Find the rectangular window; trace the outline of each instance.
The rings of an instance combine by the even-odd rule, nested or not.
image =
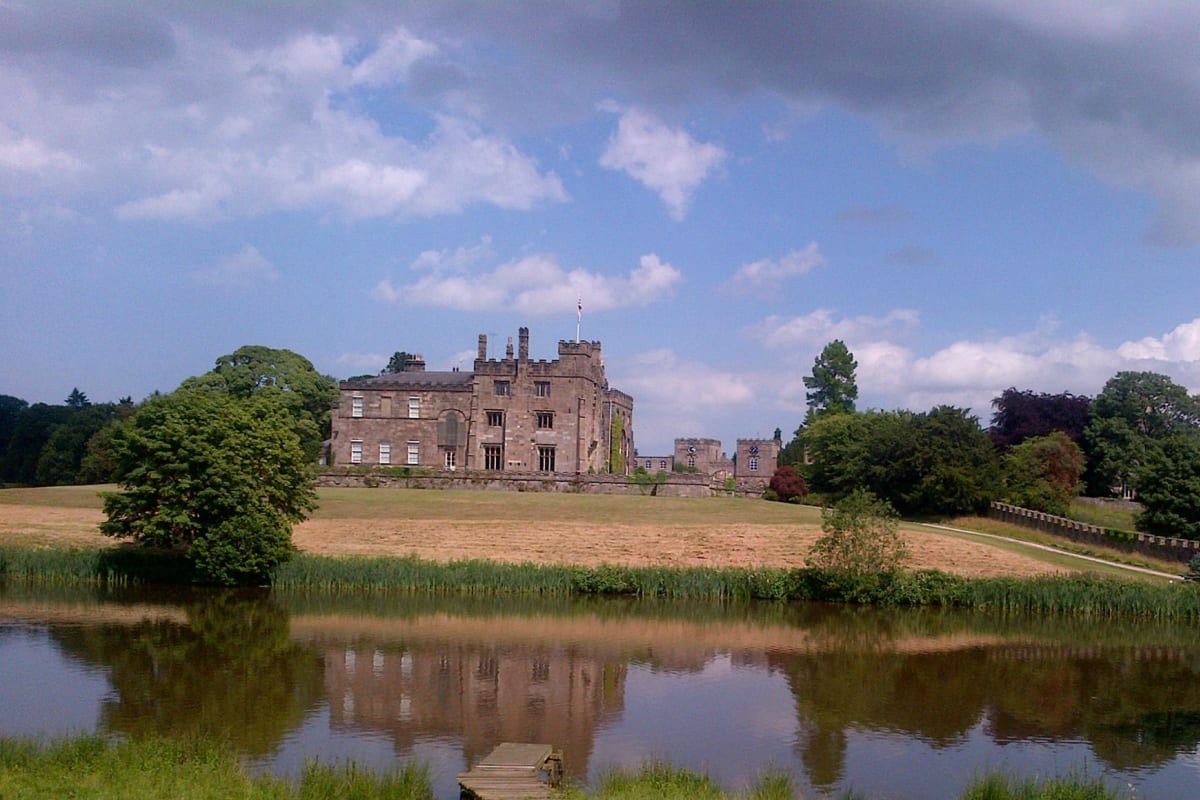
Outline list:
[[[456,465],[456,451],[452,449],[446,449],[444,452],[444,465],[447,470],[455,471]]]
[[[748,466],[750,471],[758,471],[759,461],[758,457],[753,457],[753,456],[749,458]]]
[[[696,460],[694,456],[689,456],[687,460],[687,464],[688,468],[694,469],[696,465]]]
[[[408,417],[412,419],[420,418],[420,401],[419,397],[408,397]]]
[[[551,446],[542,446],[538,448],[538,468],[540,471],[555,472],[555,447]]]
[[[538,429],[553,429],[553,424],[554,416],[553,412],[545,411],[538,411],[536,414],[536,425]]]
[[[352,440],[351,442],[350,457],[351,464],[361,464],[363,455],[363,442],[360,440]]]
[[[363,417],[363,398],[360,396],[352,397],[352,417],[357,418]]]
[[[381,442],[379,445],[379,464],[383,465],[387,465],[391,464],[391,446],[389,442]]]
[[[664,460],[660,460],[659,464],[659,468],[663,470],[665,470],[667,466],[667,462]]]
[[[407,465],[419,465],[419,442],[407,442]]]
[[[499,427],[503,426],[503,411],[487,411],[486,413],[487,425],[491,427]]]
[[[502,447],[499,445],[484,445],[485,469],[492,471],[498,471],[502,470]]]
[[[496,396],[510,396],[511,392],[511,385],[509,381],[505,380],[494,380],[494,391]]]
[[[550,382],[546,381],[534,381],[535,397],[547,398],[550,397]]]

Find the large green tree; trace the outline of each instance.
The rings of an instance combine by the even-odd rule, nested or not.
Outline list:
[[[1200,423],[1200,403],[1166,375],[1149,372],[1120,372],[1109,380],[1092,404],[1090,419],[1085,431],[1090,459],[1089,492],[1102,495],[1117,487],[1129,488],[1141,493],[1141,467],[1153,458],[1164,440],[1180,432],[1195,431]]]
[[[291,527],[316,506],[312,467],[301,446],[290,411],[277,393],[260,393],[248,398],[195,389],[184,389],[147,401],[130,421],[116,430],[111,444],[117,459],[121,492],[105,494],[103,534],[130,539],[145,546],[183,551],[191,559],[201,582],[226,585],[262,583],[272,568],[291,555]]]
[[[996,494],[999,478],[999,463],[995,451],[976,419],[963,409],[940,405],[927,413],[900,411],[826,415],[816,420],[803,435],[812,461],[808,468],[812,490],[840,499],[859,489],[867,489],[905,514],[950,514],[980,511]]]
[[[116,404],[108,403],[68,404],[69,413],[61,423],[55,427],[41,449],[36,466],[35,482],[40,485],[65,485],[89,482],[81,467],[87,453],[88,444],[95,435],[120,418],[120,407]]]
[[[1055,431],[1047,435],[1031,437],[1012,448],[1003,458],[1004,482],[1004,495],[1008,502],[1026,508],[1062,516],[1068,513],[1071,499],[1079,494],[1084,467],[1084,453],[1065,431]]]
[[[38,465],[43,449],[57,428],[69,420],[75,410],[66,406],[50,405],[42,403],[36,403],[18,412],[4,459],[3,481],[11,483],[34,484],[36,480]]]
[[[1200,432],[1184,431],[1167,437],[1148,451],[1139,473],[1139,498],[1144,510],[1136,516],[1135,525],[1138,530],[1155,535],[1200,540]]]
[[[395,374],[403,372],[408,361],[414,355],[404,351],[396,351],[390,358],[388,363],[381,372],[382,375]]]
[[[811,375],[803,378],[804,385],[811,391],[805,393],[809,408],[807,420],[811,421],[823,415],[833,413],[850,413],[854,411],[858,392],[855,377],[857,362],[842,340],[833,340],[827,344],[815,359]]]
[[[187,379],[180,388],[218,391],[242,398],[258,395],[273,395],[290,413],[294,421],[294,428],[300,438],[307,457],[315,461],[320,453],[322,442],[330,436],[332,404],[337,398],[337,385],[333,378],[319,374],[309,360],[289,350],[250,345],[217,359],[214,369],[200,376]]]
[[[0,395],[0,481],[5,474],[4,464],[10,441],[16,428],[18,420],[21,414],[29,405],[26,401],[18,397],[7,395]]]

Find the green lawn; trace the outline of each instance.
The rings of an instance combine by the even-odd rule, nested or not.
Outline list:
[[[1137,512],[1116,503],[1087,501],[1082,499],[1077,499],[1071,502],[1069,517],[1078,521],[1107,528],[1129,531],[1135,531],[1134,520]]]
[[[810,507],[735,497],[682,498],[635,495],[610,495],[526,492],[495,492],[460,490],[414,490],[323,488],[319,490],[320,507],[313,516],[318,519],[383,519],[400,517],[473,521],[499,520],[517,522],[545,520],[591,522],[609,520],[616,524],[708,525],[749,524],[820,524],[820,510]]]

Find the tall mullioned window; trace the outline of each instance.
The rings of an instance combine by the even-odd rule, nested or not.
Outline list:
[[[484,445],[484,469],[491,471],[498,471],[502,470],[502,447],[499,445]]]
[[[491,427],[503,427],[503,412],[501,411],[490,410],[486,412],[486,417],[487,425]]]
[[[749,471],[758,471],[759,463],[758,457],[751,456],[748,461]]]
[[[547,411],[538,411],[536,414],[536,425],[538,429],[553,429],[554,416],[553,412]]]
[[[551,384],[547,381],[534,381],[534,393],[536,397],[545,398],[550,397],[550,392]]]
[[[511,396],[511,385],[510,381],[504,380],[494,380],[494,391],[496,396]]]
[[[538,467],[539,471],[553,472],[556,468],[555,460],[555,447],[551,446],[542,446],[538,448]]]

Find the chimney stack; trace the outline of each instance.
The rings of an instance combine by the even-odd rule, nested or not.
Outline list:
[[[482,361],[486,361],[487,357],[487,338],[486,334],[479,334],[478,339],[478,349],[477,358]]]
[[[529,330],[526,326],[519,328],[519,347],[518,354],[521,362],[527,362],[529,357]]]

